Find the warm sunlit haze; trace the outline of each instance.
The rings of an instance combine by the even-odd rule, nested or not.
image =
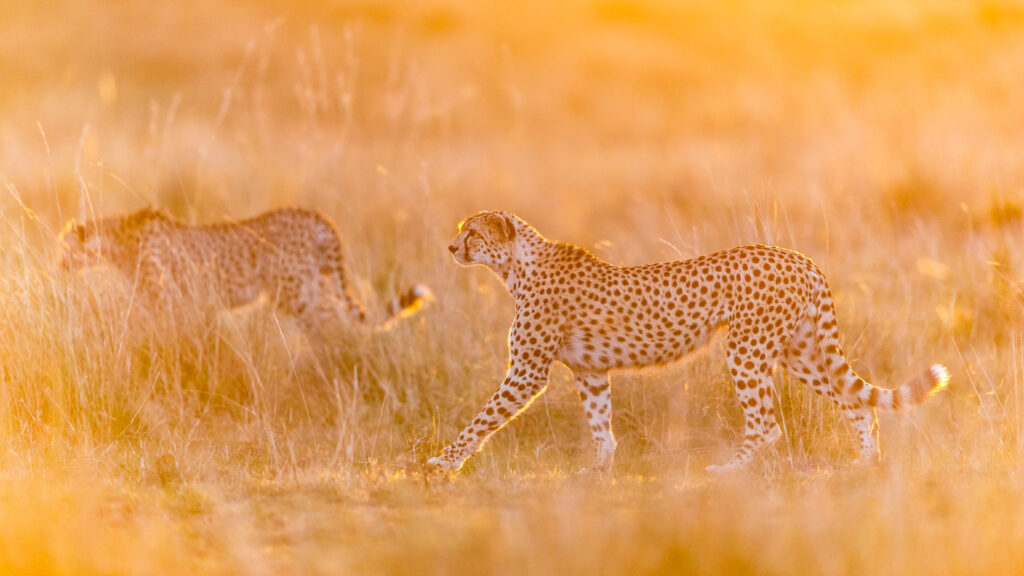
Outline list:
[[[7,2],[0,11],[0,517],[0,575],[334,574],[1006,574],[1024,571],[1024,297],[1024,6],[1012,0],[665,1],[472,2],[448,1],[168,2]],[[611,373],[616,462],[609,474],[579,473],[592,464],[590,433],[569,369],[555,364],[547,391],[453,475],[431,474],[424,464],[457,437],[504,377],[513,304],[500,280],[483,267],[460,267],[447,249],[464,217],[492,208],[514,212],[549,238],[584,246],[604,260],[624,265],[688,258],[753,242],[795,249],[818,263],[833,290],[842,344],[853,368],[874,385],[896,388],[936,362],[949,367],[950,387],[910,411],[879,413],[881,465],[857,467],[858,436],[834,406],[779,370],[773,378],[782,437],[741,472],[711,477],[704,467],[725,462],[742,441],[743,420],[720,339],[678,365]],[[65,274],[58,238],[67,221],[126,214],[150,205],[193,225],[239,220],[288,205],[321,211],[341,232],[352,291],[373,315],[415,282],[431,287],[433,302],[387,331],[364,333],[342,325],[314,336],[266,304],[230,310],[208,301],[149,311],[130,281],[103,267]]]

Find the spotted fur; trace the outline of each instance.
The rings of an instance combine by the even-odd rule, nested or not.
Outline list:
[[[296,317],[306,330],[317,330],[325,317],[343,310],[356,324],[387,329],[393,320],[416,312],[430,292],[421,284],[410,288],[391,305],[388,317],[375,324],[369,321],[362,305],[351,295],[343,259],[342,243],[334,225],[322,214],[304,209],[279,209],[243,221],[205,226],[187,226],[158,210],[144,209],[129,215],[95,220],[81,224],[70,220],[61,235],[64,267],[71,271],[104,264],[112,266],[129,279],[136,281],[140,291],[151,305],[167,305],[172,297],[197,297],[197,288],[211,291],[228,309],[248,304],[262,297],[270,299],[278,310]]]
[[[502,384],[471,422],[429,465],[454,471],[492,435],[545,390],[551,363],[559,360],[573,371],[593,438],[598,470],[611,467],[616,443],[612,433],[609,370],[664,364],[679,359],[707,342],[720,327],[727,327],[726,358],[745,419],[744,442],[725,465],[708,467],[715,472],[741,467],[782,434],[774,415],[772,373],[778,363],[813,390],[833,401],[858,432],[863,463],[879,459],[874,427],[876,408],[895,410],[917,404],[948,384],[948,371],[937,363],[898,389],[883,389],[868,384],[851,369],[841,349],[832,295],[823,274],[810,259],[794,251],[759,245],[743,246],[689,260],[628,267],[610,265],[578,247],[545,239],[525,222],[506,212],[484,212],[466,219],[449,249],[461,265],[483,264],[502,278],[513,298],[516,312],[509,336],[509,369]]]

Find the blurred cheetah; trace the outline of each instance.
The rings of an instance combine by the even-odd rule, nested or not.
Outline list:
[[[616,444],[611,429],[609,370],[657,365],[676,360],[706,343],[718,328],[728,326],[727,359],[745,420],[744,441],[726,465],[707,467],[713,473],[745,466],[759,449],[774,442],[781,434],[773,409],[772,369],[778,362],[816,392],[834,401],[860,434],[861,462],[875,462],[880,456],[874,434],[875,408],[894,410],[917,404],[948,384],[947,368],[935,364],[901,387],[887,390],[867,383],[850,368],[840,346],[832,297],[823,273],[806,257],[794,251],[759,245],[744,246],[683,261],[624,267],[603,262],[582,248],[545,239],[528,224],[508,212],[482,212],[464,221],[449,249],[461,265],[484,264],[504,281],[514,300],[516,313],[509,335],[510,364],[504,381],[471,423],[429,465],[444,470],[456,470],[497,430],[519,413],[546,389],[549,367],[556,359],[572,369],[593,437],[597,470],[611,467]]]
[[[413,286],[394,302],[387,318],[378,323],[369,323],[362,307],[349,292],[340,237],[334,225],[323,215],[313,211],[291,208],[271,211],[244,221],[205,226],[190,226],[180,223],[162,211],[147,208],[126,216],[101,219],[79,224],[73,220],[67,223],[60,237],[64,257],[62,266],[71,271],[103,264],[110,264],[128,278],[135,280],[146,300],[151,303],[162,302],[177,294],[193,294],[194,288],[210,289],[228,309],[244,305],[266,296],[281,311],[294,316],[307,332],[318,329],[325,314],[336,314],[338,305],[359,325],[385,330],[397,319],[414,313],[429,295],[429,290],[421,285]]]

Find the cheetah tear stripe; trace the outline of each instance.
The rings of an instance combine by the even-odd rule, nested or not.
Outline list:
[[[782,436],[774,412],[772,371],[777,364],[817,393],[831,400],[859,433],[862,463],[876,462],[880,457],[874,432],[875,408],[900,409],[919,403],[948,384],[948,371],[937,363],[898,389],[883,389],[867,383],[851,369],[841,348],[832,296],[823,274],[811,260],[797,252],[769,246],[744,246],[683,261],[624,267],[602,261],[581,248],[545,239],[527,223],[507,212],[483,212],[464,220],[448,249],[459,264],[487,266],[505,283],[515,303],[515,317],[509,335],[509,369],[497,391],[451,444],[427,464],[442,470],[456,470],[494,434],[545,390],[551,363],[558,361],[572,369],[593,440],[595,467],[602,471],[611,467],[616,446],[611,421],[609,370],[644,367],[675,361],[704,345],[720,328],[727,327],[726,350],[728,366],[744,416],[743,442],[725,465],[707,467],[712,473],[731,470],[747,464],[757,452]]]

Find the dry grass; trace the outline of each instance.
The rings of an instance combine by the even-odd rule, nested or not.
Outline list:
[[[1015,2],[723,2],[617,1],[525,2],[487,10],[468,2],[309,2],[288,11],[261,0],[201,4],[69,1],[8,6],[0,22],[0,174],[7,191],[0,206],[0,574],[570,574],[1017,573],[1024,544],[1024,488],[1018,469],[1024,441],[1024,331],[1021,324],[1024,227],[1024,99],[1024,11]],[[786,436],[746,473],[712,481],[702,467],[725,459],[736,442],[740,421],[718,344],[682,365],[613,375],[619,453],[613,478],[575,476],[588,462],[586,430],[565,368],[553,368],[550,390],[528,413],[497,435],[455,481],[425,477],[419,466],[457,433],[494,389],[505,367],[504,337],[513,311],[501,285],[483,269],[458,269],[444,250],[457,221],[484,207],[514,210],[550,237],[586,245],[606,259],[628,264],[687,256],[757,240],[797,248],[822,265],[836,294],[845,346],[858,371],[878,384],[894,386],[934,361],[952,370],[952,388],[911,414],[881,417],[884,466],[853,470],[854,436],[830,406],[780,375],[776,380]],[[145,204],[161,205],[187,221],[210,222],[294,203],[330,214],[345,236],[358,291],[372,308],[414,280],[429,284],[439,297],[431,308],[387,334],[312,343],[266,310],[179,310],[140,332],[126,322],[131,290],[99,271],[68,280],[56,269],[54,240],[65,218],[128,212]]]

